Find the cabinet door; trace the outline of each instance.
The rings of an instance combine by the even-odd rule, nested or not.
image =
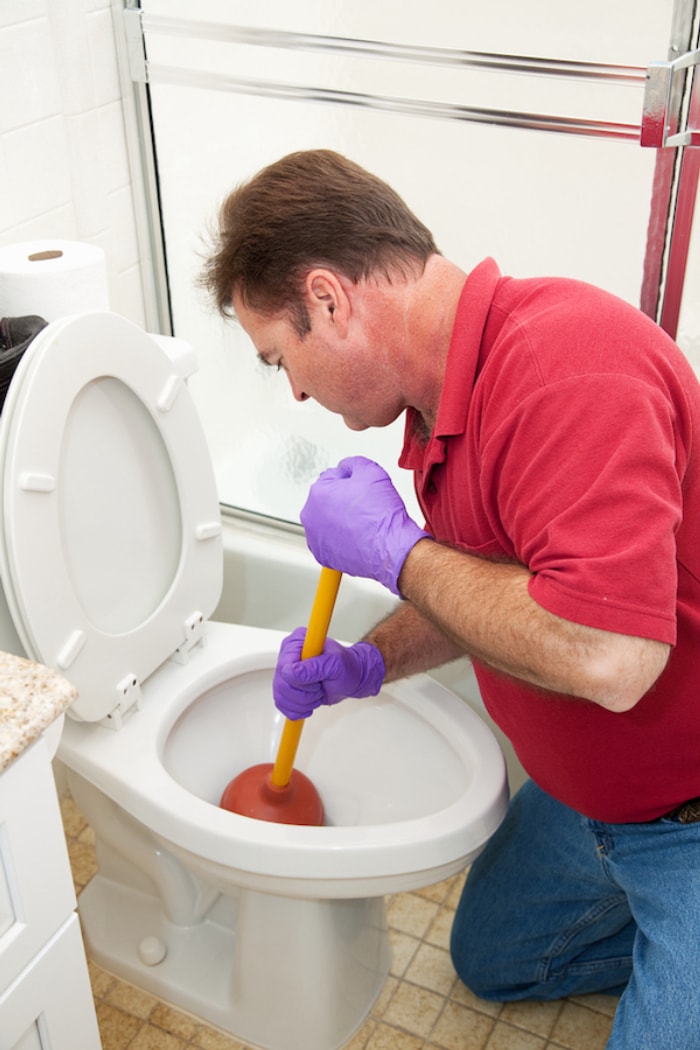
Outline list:
[[[101,1046],[77,914],[73,914],[32,963],[0,997],[0,1045],[3,1050],[100,1050]]]
[[[75,897],[49,754],[44,739],[40,737],[0,775],[0,994],[62,925],[75,907]]]

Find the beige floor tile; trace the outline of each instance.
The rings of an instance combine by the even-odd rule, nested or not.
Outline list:
[[[234,1037],[215,1030],[206,1027],[196,1034],[190,1046],[195,1050],[227,1050],[247,1050],[246,1046],[238,1041]]]
[[[96,1012],[100,1036],[102,1044],[102,1050],[124,1050],[130,1043],[143,1024],[141,1020],[126,1013],[104,1002],[99,1002],[96,1007]]]
[[[406,971],[405,976],[407,980],[444,996],[448,996],[456,983],[457,979],[449,953],[445,950],[429,944],[422,943],[417,950]]]
[[[444,998],[428,990],[402,982],[392,998],[382,1018],[382,1022],[402,1028],[424,1039],[428,1038],[444,1006]]]
[[[196,1033],[200,1026],[192,1017],[169,1005],[161,1002],[157,1002],[150,1016],[149,1023],[185,1040],[191,1039]]]
[[[551,1034],[552,1041],[565,1047],[569,1050],[604,1050],[608,1038],[612,1027],[612,1019],[604,1014],[586,1008],[570,1001],[566,1001]]]
[[[417,938],[423,938],[438,913],[438,905],[431,901],[413,894],[404,894],[394,898],[388,909],[388,921],[390,928]]]
[[[504,1004],[500,1013],[499,1019],[509,1024],[526,1030],[532,1033],[548,1038],[551,1034],[562,1009],[562,1001],[553,1002],[520,1002]]]
[[[64,831],[67,837],[77,837],[88,826],[87,822],[81,812],[76,805],[71,796],[67,795],[60,798],[60,806]]]
[[[402,978],[407,968],[415,954],[420,944],[419,939],[398,932],[394,930],[389,930],[389,935],[392,951],[392,955],[390,969],[390,974],[398,978]]]
[[[105,997],[105,1001],[144,1021],[148,1021],[159,1000],[152,995],[125,982],[115,980]]]
[[[94,829],[90,825],[86,824],[77,837],[77,841],[84,845],[92,847],[94,850],[96,841]]]
[[[546,1043],[545,1039],[498,1021],[486,1045],[485,1050],[544,1050]]]
[[[424,1043],[423,1039],[391,1027],[379,1022],[366,1045],[366,1050],[422,1050]]]
[[[115,984],[116,980],[112,975],[103,970],[95,963],[88,958],[88,969],[94,998],[104,998],[108,993],[111,987]]]
[[[459,903],[464,885],[466,881],[468,870],[455,877],[455,879],[449,893],[445,901],[446,905],[455,911]]]
[[[387,979],[372,1009],[372,1016],[379,1019],[383,1014],[399,984],[398,979],[390,975]]]
[[[498,1018],[503,1009],[503,1003],[491,1002],[481,999],[473,994],[468,988],[458,980],[453,990],[451,997],[454,1002],[468,1007],[480,1013],[483,1013],[493,1018]]]
[[[186,1045],[185,1041],[167,1033],[160,1029],[150,1025],[144,1025],[130,1044],[128,1050],[185,1050]]]
[[[484,1050],[495,1025],[494,1019],[453,1002],[448,1002],[431,1035],[431,1042],[446,1050]]]
[[[571,1001],[575,1002],[581,1005],[605,1014],[610,1017],[614,1017],[620,997],[602,994],[589,994],[591,995],[578,996],[572,997]]]
[[[358,1031],[348,1043],[343,1046],[343,1050],[366,1050],[367,1044],[370,1038],[376,1029],[377,1021],[371,1017]]]
[[[424,938],[428,942],[445,949],[449,949],[452,926],[454,921],[455,913],[453,910],[446,907],[441,907]]]
[[[84,888],[97,871],[97,866],[94,849],[91,845],[72,838],[67,842],[69,858],[73,878],[77,893]]]

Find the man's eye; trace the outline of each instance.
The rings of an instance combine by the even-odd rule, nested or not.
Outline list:
[[[277,371],[279,371],[284,367],[280,361],[275,362],[270,360],[263,356],[259,356],[259,360],[265,368],[273,368]]]

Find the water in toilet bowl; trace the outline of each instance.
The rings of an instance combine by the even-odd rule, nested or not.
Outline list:
[[[448,736],[423,718],[418,703],[406,710],[401,729],[401,748],[388,746],[397,728],[392,698],[385,693],[371,702],[349,699],[338,709],[324,710],[307,720],[299,750],[300,763],[316,785],[324,800],[327,826],[375,825],[426,816],[449,805],[464,787],[464,758],[455,751]],[[273,759],[283,719],[271,705],[272,670],[263,669],[250,672],[207,692],[187,708],[167,735],[162,764],[177,781],[198,797],[216,805],[229,772],[246,769],[258,757]],[[192,756],[207,753],[207,763],[196,762]]]

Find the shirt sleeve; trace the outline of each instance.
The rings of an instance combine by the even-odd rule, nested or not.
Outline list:
[[[482,448],[493,490],[489,495],[493,512],[507,534],[518,559],[531,570],[530,593],[540,605],[564,619],[603,629],[675,643],[677,573],[675,535],[681,520],[682,492],[673,405],[666,393],[637,378],[621,375],[596,374],[565,378],[534,391],[508,414]]]

